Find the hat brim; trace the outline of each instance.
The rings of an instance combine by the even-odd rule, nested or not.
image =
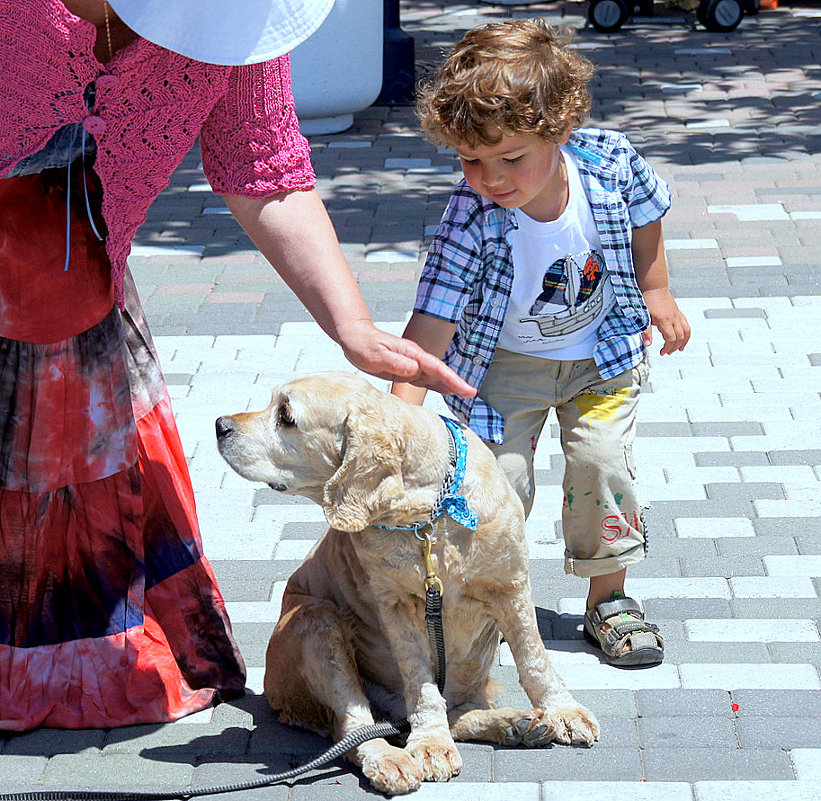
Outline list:
[[[222,65],[237,65],[259,63],[287,53],[316,31],[330,11],[335,0],[107,0],[120,19],[140,36],[156,44],[195,60]]]

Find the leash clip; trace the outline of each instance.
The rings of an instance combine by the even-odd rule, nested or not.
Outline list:
[[[423,555],[425,563],[426,576],[425,581],[425,589],[429,590],[436,586],[440,594],[443,593],[443,583],[436,573],[431,554],[433,541],[430,532],[421,533],[418,529],[415,533],[417,538],[423,542]]]

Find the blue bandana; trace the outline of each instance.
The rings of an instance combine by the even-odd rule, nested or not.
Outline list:
[[[459,492],[464,478],[467,456],[467,444],[463,428],[454,420],[440,415],[450,434],[449,450],[451,457],[451,464],[444,484],[438,495],[428,520],[405,526],[392,526],[374,525],[378,529],[418,531],[428,525],[443,514],[448,514],[456,523],[474,531],[478,524],[478,514],[469,508],[465,496]]]
[[[433,518],[445,512],[457,523],[471,530],[475,530],[478,524],[478,514],[469,508],[465,496],[459,492],[463,481],[466,467],[467,451],[467,443],[463,429],[455,420],[442,416],[442,419],[450,431],[455,445],[456,453],[455,464],[450,482],[446,485],[444,494],[441,498],[439,509],[434,509]]]

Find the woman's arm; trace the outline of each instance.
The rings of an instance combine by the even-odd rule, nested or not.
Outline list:
[[[253,198],[228,194],[223,195],[226,204],[246,232],[327,334],[342,347],[346,358],[356,367],[379,378],[400,381],[450,394],[471,397],[476,391],[437,359],[414,342],[391,335],[376,328],[338,242],[333,226],[322,201],[315,189],[266,198]]]

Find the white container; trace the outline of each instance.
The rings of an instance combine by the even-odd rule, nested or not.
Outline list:
[[[383,38],[383,0],[336,0],[328,16],[316,32],[291,52],[291,67],[294,99],[301,132],[306,135],[338,133],[353,125],[353,114],[371,105],[380,93],[382,84]]]

